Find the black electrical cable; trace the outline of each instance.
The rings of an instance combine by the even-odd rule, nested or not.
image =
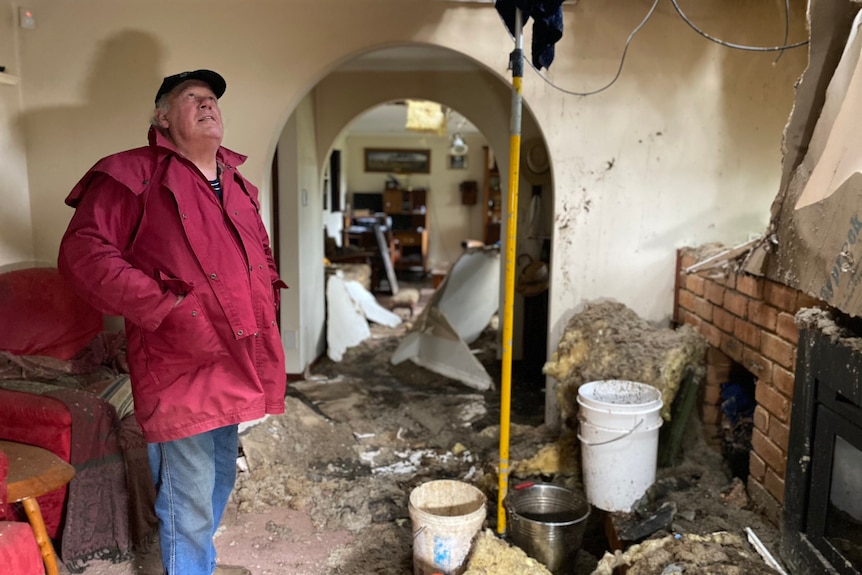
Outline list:
[[[621,73],[629,46],[634,37],[646,24],[658,6],[660,0],[655,0],[647,14],[637,27],[631,32],[627,39],[624,47],[616,74],[609,83],[602,87],[592,91],[586,92],[578,92],[567,90],[556,85],[537,69],[533,66],[532,62],[528,62],[540,78],[541,78],[548,84],[554,88],[566,94],[578,96],[587,96],[597,94],[611,87],[618,79]]]
[[[785,32],[783,42],[785,46],[789,40],[790,22],[790,0],[785,0]],[[785,50],[781,50],[773,63],[774,65],[779,61],[785,52]]]
[[[721,40],[710,35],[702,30],[687,17],[678,4],[677,0],[671,0],[675,9],[682,19],[697,33],[711,41],[726,47],[740,50],[766,52],[777,51],[782,51],[793,48],[801,47],[808,44],[808,40],[803,41],[792,44],[785,44],[781,46],[765,47],[750,46],[737,44]],[[789,0],[787,1],[787,17],[789,20]]]
[[[727,42],[709,35],[692,22],[681,9],[676,0],[671,0],[676,11],[683,20],[696,32],[709,40],[726,47],[742,50],[766,52],[775,51],[781,52],[774,62],[779,61],[785,50],[804,46],[808,44],[807,40],[791,44],[787,44],[790,26],[790,0],[785,0],[785,37],[783,46],[767,47],[759,47],[743,45]],[[530,66],[540,78],[553,88],[566,94],[578,96],[588,96],[600,93],[609,88],[618,80],[624,64],[628,48],[635,35],[645,26],[655,11],[660,1],[655,0],[646,16],[627,38],[616,74],[610,82],[604,86],[595,90],[587,92],[578,92],[565,89],[556,85],[550,80],[528,60]]]

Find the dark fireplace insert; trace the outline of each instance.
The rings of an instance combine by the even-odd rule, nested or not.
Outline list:
[[[859,575],[862,570],[862,339],[857,320],[835,319],[826,312],[806,310],[802,318],[796,371],[785,487],[784,523],[782,529],[781,554],[793,573],[814,574]]]

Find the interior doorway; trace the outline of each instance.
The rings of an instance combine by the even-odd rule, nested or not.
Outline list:
[[[508,189],[508,160],[510,87],[499,77],[460,54],[447,49],[425,46],[408,46],[375,51],[345,63],[322,79],[292,114],[278,143],[279,210],[275,217],[279,219],[282,273],[293,288],[283,300],[282,316],[283,334],[296,333],[296,349],[286,348],[289,372],[298,374],[325,352],[325,287],[323,283],[324,237],[343,245],[346,213],[376,194],[385,198],[389,173],[369,171],[366,165],[371,150],[417,150],[428,153],[429,167],[445,175],[446,194],[424,174],[395,174],[397,190],[425,188],[425,220],[418,225],[411,221],[412,229],[426,228],[428,248],[419,268],[429,276],[444,269],[459,257],[462,241],[485,238],[487,149],[500,152],[492,155],[499,179],[499,190]],[[448,127],[446,135],[362,134],[354,129],[370,111],[403,109],[408,98],[439,103],[459,125]],[[519,235],[517,252],[529,255],[521,263],[550,256],[551,238],[538,242]],[[342,212],[333,209],[329,162],[333,151],[340,152]],[[533,183],[521,178],[518,224],[524,234],[529,228]],[[515,300],[515,359],[523,358],[525,298],[520,293]],[[542,140],[536,120],[525,105],[523,125],[524,140]],[[549,182],[541,188],[543,204],[550,211],[553,205],[553,185]],[[467,147],[467,154],[451,154],[456,133]],[[540,367],[547,352],[546,348],[532,355],[532,363]],[[411,192],[410,211],[423,208],[421,202],[417,205]],[[506,197],[498,199],[502,214],[506,213]],[[553,221],[553,214],[545,214],[546,221]],[[467,122],[475,128],[475,132],[468,130]]]

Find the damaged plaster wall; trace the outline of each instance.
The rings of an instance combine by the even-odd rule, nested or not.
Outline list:
[[[793,86],[806,64],[805,49],[790,50],[775,64],[775,54],[736,51],[711,43],[685,26],[669,4],[663,4],[634,41],[618,84],[600,95],[562,102],[559,108],[547,107],[536,110],[540,124],[550,126],[546,135],[553,145],[561,132],[574,130],[584,136],[571,142],[569,171],[555,175],[557,189],[567,192],[556,194],[554,255],[551,315],[554,325],[551,340],[557,341],[567,318],[581,302],[606,297],[623,302],[648,320],[667,320],[672,308],[674,247],[718,241],[733,243],[765,228],[779,178],[781,134],[792,105]],[[580,16],[568,30],[557,53],[578,53],[578,58],[559,61],[555,66],[583,69],[585,76],[568,89],[585,90],[603,85],[607,79],[591,46],[601,38],[624,38],[643,15],[628,9],[609,19],[582,2]],[[767,45],[780,43],[783,15],[774,4],[752,3],[730,10],[708,1],[687,7],[691,19],[709,24],[711,34],[741,43]],[[804,38],[804,2],[791,2],[796,15],[791,35]],[[578,118],[571,124],[549,121],[573,107]],[[552,151],[556,169],[559,149]]]
[[[810,8],[811,30],[811,65],[802,78],[785,136],[786,151],[780,189],[772,207],[772,217],[766,238],[748,260],[746,269],[814,296],[851,315],[862,314],[862,296],[856,288],[862,279],[858,263],[861,253],[858,240],[862,227],[859,210],[859,200],[862,195],[858,159],[862,152],[852,126],[859,114],[858,97],[862,73],[857,65],[861,44],[858,30],[851,35],[852,21],[861,4],[847,0],[812,0]]]
[[[622,302],[648,321],[668,322],[673,303],[675,247],[715,242],[734,244],[747,240],[750,232],[762,232],[768,222],[769,208],[780,181],[782,133],[793,103],[794,85],[808,62],[805,48],[785,52],[778,62],[774,53],[744,52],[713,44],[686,27],[669,4],[661,3],[654,17],[635,38],[617,84],[599,95],[576,99],[566,99],[535,110],[551,146],[556,190],[549,345],[556,346],[568,319],[587,301],[604,298]],[[608,55],[601,59],[593,49],[615,39],[619,46],[644,14],[612,2],[599,5],[579,3],[579,16],[568,29],[557,52],[578,55],[555,63],[554,75],[579,70],[584,76],[565,85],[570,90],[587,91],[607,83]],[[774,3],[747,3],[729,8],[713,1],[686,5],[688,17],[707,26],[712,35],[748,45],[778,45],[783,41],[783,11]],[[793,1],[790,39],[806,39],[804,2]],[[545,420],[556,425],[559,416],[550,379]],[[579,133],[581,138],[569,139],[564,153],[558,145],[564,134]],[[528,99],[535,74],[525,75]],[[558,121],[569,114],[576,116],[571,123]]]
[[[808,49],[810,63],[801,77],[796,92],[794,106],[788,121],[783,141],[784,153],[781,184],[780,190],[785,190],[792,172],[802,160],[825,100],[826,89],[841,56],[854,17],[860,6],[859,2],[851,0],[810,0],[809,5],[810,35],[811,39]],[[783,193],[779,193],[773,206],[773,211],[783,203]]]

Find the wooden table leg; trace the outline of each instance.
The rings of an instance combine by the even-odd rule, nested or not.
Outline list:
[[[58,575],[58,569],[55,551],[46,529],[39,505],[35,497],[30,497],[21,501],[33,531],[41,552],[46,569],[46,575]]]

